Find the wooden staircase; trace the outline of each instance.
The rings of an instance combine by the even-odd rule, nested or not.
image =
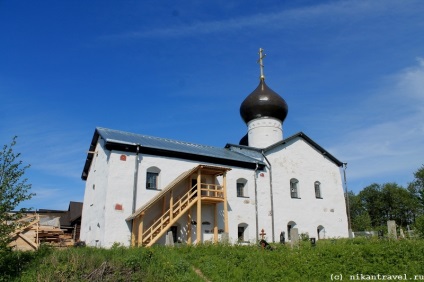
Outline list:
[[[215,205],[215,214],[217,203],[223,203],[224,219],[224,228],[226,233],[228,229],[228,212],[226,198],[226,172],[230,170],[229,168],[204,165],[199,165],[192,169],[183,173],[166,186],[162,191],[155,196],[148,202],[138,209],[130,216],[125,220],[132,221],[132,233],[131,244],[134,246],[144,246],[148,247],[153,245],[181,219],[183,215],[187,215],[187,224],[190,225],[190,210],[193,206],[197,205],[196,216],[201,222],[201,211],[203,205]],[[216,177],[222,176],[222,185],[201,183],[204,175],[206,181],[217,183]],[[196,230],[197,236],[196,241],[200,242],[201,225],[197,225]],[[191,233],[186,234],[189,245],[191,242]],[[214,234],[215,240],[218,240],[218,235]]]
[[[171,206],[161,217],[154,221],[152,225],[148,229],[143,232],[142,237],[141,245],[146,246],[150,246],[154,244],[160,237],[166,233],[171,226],[195,204],[197,203],[198,199],[196,196],[197,190],[196,186],[191,189],[182,197]]]
[[[155,220],[149,228],[142,233],[141,245],[148,247],[152,245],[163,235],[168,231],[170,227],[176,223],[187,211],[199,201],[206,203],[211,203],[222,202],[224,199],[224,194],[222,188],[222,186],[214,184],[204,184],[202,183],[199,190],[198,189],[197,184],[193,186],[190,190],[170,206],[170,208],[163,213],[162,216]],[[198,190],[202,196],[197,196]]]

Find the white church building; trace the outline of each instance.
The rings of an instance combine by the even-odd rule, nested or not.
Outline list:
[[[295,234],[306,234],[317,239],[348,237],[348,221],[343,187],[342,170],[344,164],[302,132],[283,138],[283,124],[288,112],[288,106],[284,99],[265,84],[262,61],[262,49],[260,49],[261,75],[259,85],[241,104],[240,114],[247,126],[247,133],[238,144],[228,144],[222,148],[96,127],[81,177],[86,182],[80,239],[90,246],[109,247],[116,243],[128,246],[149,246],[172,241],[187,244],[226,241],[231,243],[244,242],[257,243],[263,229],[268,242],[277,242],[283,233],[287,241]]]

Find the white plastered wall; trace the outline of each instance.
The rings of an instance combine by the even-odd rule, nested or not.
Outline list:
[[[318,238],[317,231],[318,226],[323,226],[325,231],[319,235],[326,238],[348,237],[348,226],[341,171],[337,165],[301,138],[298,138],[269,152],[267,157],[270,161],[272,165],[273,181],[273,189],[275,224],[275,239],[279,238],[280,231],[285,231],[287,239],[287,224],[291,221],[295,222],[300,234],[307,233],[311,237]],[[295,178],[299,181],[298,185],[299,189],[299,199],[292,199],[290,192],[290,178]],[[321,184],[321,191],[322,199],[315,198],[314,182],[318,180]]]
[[[256,202],[255,197],[255,169],[232,168],[232,170],[227,173],[227,194],[228,204],[229,238],[230,243],[236,243],[238,239],[238,228],[239,224],[248,224],[245,233],[245,241],[249,241],[253,243],[256,241],[256,225],[255,206]],[[237,197],[237,180],[241,178],[247,180],[245,187],[246,191],[246,197]]]
[[[104,150],[101,139],[96,150],[98,154],[93,160],[86,183],[86,190],[84,199],[85,207],[83,213],[81,237],[89,245],[109,248],[116,242],[129,247],[131,238],[131,224],[125,219],[132,214],[135,162],[136,154],[125,152]],[[136,209],[145,204],[171,182],[181,174],[197,166],[198,162],[148,155],[138,154],[139,161],[137,183]],[[227,175],[227,183],[229,207],[229,235],[231,241],[237,241],[237,227],[239,223],[247,223],[253,242],[255,237],[254,200],[254,185],[253,170],[233,168]],[[212,240],[214,234],[209,231],[213,228],[214,216],[214,208],[205,204],[202,208],[202,222],[209,221],[211,225],[202,225],[202,240]],[[146,189],[146,171],[151,167],[156,167],[160,169],[159,184],[158,190]],[[248,180],[249,198],[238,198],[236,194],[236,180],[241,177]],[[183,216],[178,222],[179,229],[179,238],[186,241],[187,235],[187,217]],[[224,229],[223,214],[223,207],[221,203],[218,207],[218,229]],[[197,222],[196,207],[192,208],[192,219]],[[196,228],[192,228],[192,241],[196,244]],[[208,183],[215,182],[211,177],[201,177]],[[218,177],[217,182],[222,185],[222,177]],[[164,243],[164,238],[160,238],[159,243]],[[96,189],[91,189],[94,184]],[[209,164],[214,165],[223,166],[218,164]],[[125,156],[124,161],[121,156]]]
[[[86,182],[82,215],[81,231],[80,236],[81,241],[85,241],[87,245],[94,246],[101,246],[104,241],[105,211],[106,198],[108,187],[108,176],[109,172],[108,159],[110,152],[104,149],[103,145],[104,141],[100,138],[96,146]]]
[[[248,134],[249,146],[259,148],[264,148],[282,140],[283,136],[282,122],[277,119],[269,117],[262,117],[253,120],[248,123]]]
[[[307,233],[312,237],[317,237],[317,226],[323,226],[325,230],[321,233],[321,237],[348,237],[347,220],[340,168],[302,139],[298,138],[273,150],[266,155],[272,166],[274,210],[274,235],[277,242],[281,231],[285,231],[287,236],[287,223],[291,221],[296,222],[299,233]],[[135,161],[135,154],[116,151],[104,151],[101,139],[96,148],[97,153],[92,163],[86,184],[82,222],[81,237],[88,245],[110,247],[115,242],[130,246],[131,227],[125,219],[132,214]],[[229,239],[231,243],[237,242],[239,224],[247,224],[244,240],[254,243],[258,234],[263,228],[267,234],[265,240],[272,241],[272,218],[270,190],[270,179],[268,169],[261,171],[233,167],[227,174],[227,183]],[[182,173],[191,169],[200,163],[196,162],[171,158],[139,154],[136,209],[142,206]],[[160,169],[159,190],[146,190],[146,172],[149,167],[156,167]],[[202,225],[202,240],[211,240],[213,234],[204,231],[213,227],[213,208],[205,205],[202,209],[202,221],[209,221],[212,226]],[[298,179],[300,199],[291,199],[289,185],[291,177]],[[236,183],[239,178],[246,179],[247,197],[237,197]],[[178,237],[186,241],[187,218],[183,217],[178,222]],[[315,199],[314,181],[320,181],[321,187],[322,199]],[[223,205],[219,204],[218,229],[224,229],[223,214]],[[192,241],[196,244],[196,228],[192,227]],[[255,203],[258,210],[258,227],[256,227]],[[197,221],[195,206],[192,210],[192,219]],[[257,184],[257,199],[255,199],[255,173]],[[121,155],[125,155],[125,161],[121,160]],[[222,185],[222,177],[217,181]],[[158,243],[164,243],[163,237]]]

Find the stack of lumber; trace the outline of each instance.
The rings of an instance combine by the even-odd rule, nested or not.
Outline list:
[[[40,225],[39,215],[35,214],[36,215],[30,215],[18,221],[23,224],[18,225],[19,227],[9,236],[14,240],[8,245],[12,247],[17,250],[34,250],[38,249],[40,244],[45,243],[49,244],[56,247],[64,247],[73,246],[74,242],[72,238],[72,234],[65,234],[63,230],[57,227],[46,225]]]
[[[54,244],[54,246],[61,247],[69,247],[74,246],[75,241],[72,237],[72,234],[68,234],[64,233],[65,234],[60,235],[60,242],[58,244]]]
[[[65,233],[61,229],[50,226],[39,226],[38,231],[38,235],[39,243],[60,243],[61,241],[61,236]]]
[[[39,226],[38,235],[39,241],[42,242],[49,242],[47,243],[56,242],[60,242],[60,235],[64,234],[62,233],[64,232],[60,229],[49,226]]]

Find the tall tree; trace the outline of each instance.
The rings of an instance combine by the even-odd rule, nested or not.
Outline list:
[[[415,223],[415,226],[424,226],[424,165],[414,173],[415,180],[409,184],[407,189],[395,183],[376,184],[372,184],[366,187],[356,195],[352,192],[348,193],[350,204],[350,210],[352,226],[353,231],[361,231],[370,228],[375,228],[386,225],[386,220],[395,220],[397,224],[404,227]],[[416,223],[417,220],[420,224]]]
[[[424,239],[424,215],[421,215],[417,217],[415,222],[413,226],[414,230],[416,233],[417,237],[422,238]]]
[[[417,200],[418,210],[419,213],[424,213],[424,165],[422,165],[414,174],[414,178],[415,178],[413,182],[409,183],[408,189],[410,192],[415,198]]]
[[[352,230],[357,231],[362,231],[371,230],[371,219],[369,215],[367,210],[364,207],[359,196],[360,195],[355,195],[351,190],[348,194],[350,206],[350,210],[351,222]]]
[[[385,224],[385,218],[384,209],[385,205],[384,201],[382,197],[381,189],[381,185],[374,183],[364,188],[358,195],[358,196],[363,207],[367,212],[371,219],[372,226],[375,227]]]
[[[14,152],[14,147],[16,144],[17,137],[15,135],[10,145],[4,145],[2,151],[0,151],[0,247],[5,247],[10,241],[9,235],[15,228],[13,221],[22,217],[22,215],[29,209],[22,208],[14,213],[9,213],[17,208],[20,203],[24,201],[32,198],[35,194],[29,192],[31,185],[27,183],[27,179],[24,176],[25,172],[31,165],[24,165],[22,161],[19,159],[21,154]]]
[[[395,183],[387,183],[382,185],[381,194],[382,192],[382,198],[385,205],[384,208],[385,220],[395,220],[398,225],[406,227],[406,226],[414,221],[414,216],[416,213],[416,203],[414,199],[407,189],[404,188]]]

